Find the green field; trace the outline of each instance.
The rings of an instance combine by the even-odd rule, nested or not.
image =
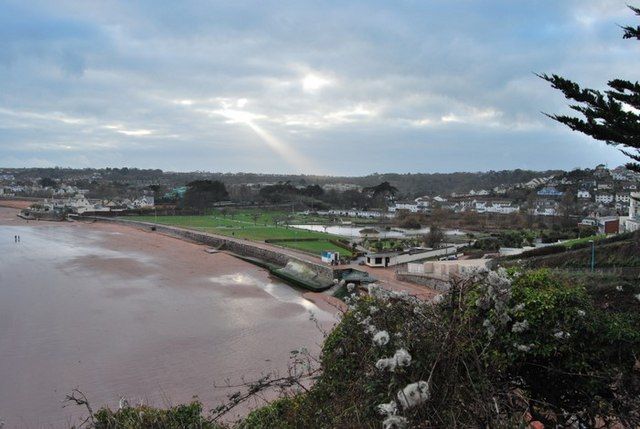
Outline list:
[[[319,255],[323,250],[337,251],[346,256],[350,256],[351,252],[330,242],[331,239],[338,239],[339,237],[326,233],[301,230],[280,224],[276,225],[276,220],[284,218],[284,212],[273,212],[261,213],[255,220],[249,210],[225,216],[221,214],[196,216],[144,216],[128,217],[128,219],[147,222],[156,222],[161,224],[181,227],[228,236],[258,241],[277,239],[291,240],[302,239],[318,239],[318,241],[305,241],[301,242],[287,241],[276,243],[280,245]]]
[[[321,254],[323,251],[328,250],[335,251],[339,252],[341,256],[351,256],[352,252],[348,250],[335,245],[327,240],[320,240],[318,241],[296,241],[278,242],[273,244],[275,244],[315,254]]]

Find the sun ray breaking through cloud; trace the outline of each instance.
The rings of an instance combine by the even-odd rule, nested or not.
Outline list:
[[[224,108],[210,112],[227,118],[229,123],[239,123],[247,126],[274,152],[299,173],[320,173],[318,166],[313,164],[307,157],[297,151],[294,147],[282,140],[276,137],[261,126],[255,123],[255,120],[261,117],[261,116],[245,111]]]

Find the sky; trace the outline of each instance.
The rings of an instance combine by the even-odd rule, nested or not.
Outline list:
[[[253,1],[135,1],[1,0],[0,5],[0,167],[133,167],[183,171],[197,171],[363,175],[375,172],[438,172],[498,170],[518,168],[540,170],[623,164],[627,160],[616,149],[582,135],[548,119],[540,112],[567,113],[566,99],[533,73],[556,73],[601,90],[612,77],[637,81],[640,67],[640,43],[622,39],[620,25],[637,25],[639,20],[626,7],[627,0],[579,0]]]

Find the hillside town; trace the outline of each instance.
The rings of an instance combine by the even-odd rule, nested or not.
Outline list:
[[[638,206],[634,199],[639,196],[640,175],[622,166],[611,169],[601,164],[592,169],[581,169],[533,178],[529,181],[497,185],[489,189],[479,188],[447,193],[420,195],[402,190],[402,183],[390,183],[394,191],[381,193],[382,198],[364,200],[357,198],[366,193],[366,186],[345,182],[290,184],[285,185],[304,194],[308,188],[316,188],[310,198],[296,198],[264,199],[265,191],[282,186],[282,182],[257,182],[225,184],[229,196],[214,205],[235,206],[270,204],[291,204],[297,211],[349,218],[393,218],[402,213],[430,214],[434,209],[459,214],[469,213],[503,215],[527,215],[536,217],[571,218],[579,225],[596,227],[600,231],[614,232],[633,231],[639,229]],[[178,207],[187,189],[187,184],[155,169],[152,177],[140,177],[115,180],[98,171],[72,170],[55,179],[34,174],[19,174],[13,169],[2,169],[0,173],[0,198],[34,198],[34,203],[27,212],[29,216],[60,216],[66,214],[101,213],[120,214],[132,211],[173,208]],[[347,197],[346,201],[332,201],[329,196]]]

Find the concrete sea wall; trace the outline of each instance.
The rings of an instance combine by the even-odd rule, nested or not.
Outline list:
[[[239,239],[231,238],[170,226],[117,218],[97,217],[79,217],[78,220],[89,221],[97,221],[124,225],[147,231],[155,227],[156,232],[184,240],[208,245],[214,248],[227,251],[242,257],[253,258],[283,268],[292,263],[304,267],[305,278],[296,279],[299,286],[307,284],[309,289],[318,290],[325,289],[331,286],[335,275],[334,271],[331,267],[310,261],[301,259],[276,249],[260,246],[256,243]]]
[[[438,291],[444,292],[449,290],[450,286],[449,282],[438,277],[421,274],[417,274],[406,272],[396,272],[396,280],[404,281],[428,287],[434,289]]]

